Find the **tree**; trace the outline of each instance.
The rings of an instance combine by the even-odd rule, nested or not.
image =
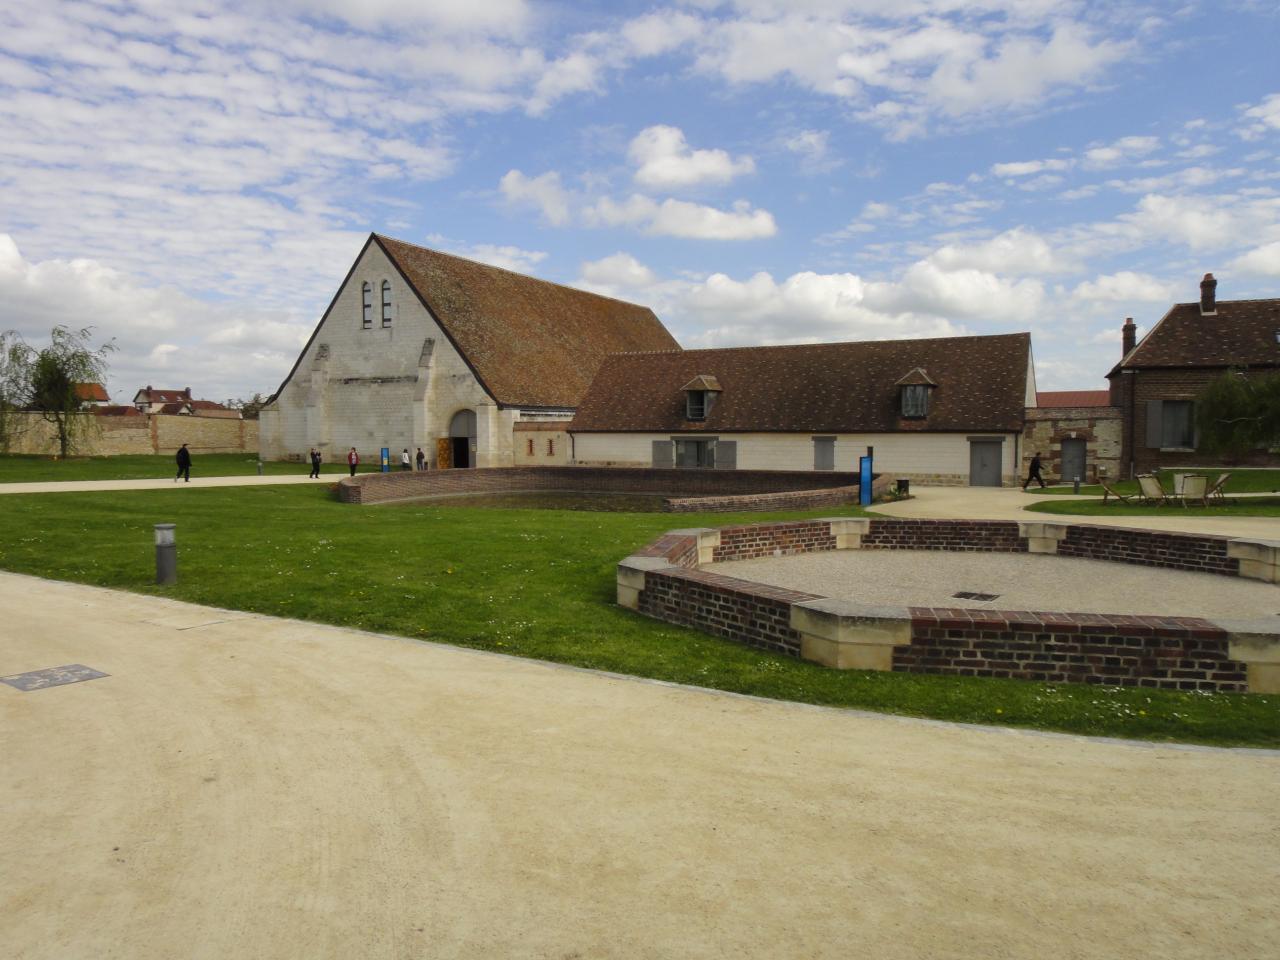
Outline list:
[[[1251,377],[1242,372],[1232,370],[1213,381],[1197,398],[1197,420],[1200,433],[1199,449],[1205,453],[1240,459],[1255,451],[1280,445],[1280,374],[1274,373]]]
[[[94,349],[89,344],[90,329],[71,330],[63,326],[55,326],[51,331],[49,345],[39,350],[31,346],[14,330],[0,336],[0,417],[5,421],[0,427],[0,443],[6,444],[10,441],[14,420],[12,414],[20,410],[34,411],[54,427],[58,439],[60,454],[65,457],[79,446],[87,434],[96,429],[96,422],[84,414],[84,403],[76,394],[76,384],[101,382],[105,379],[107,355],[115,350],[114,342],[110,341]]]
[[[224,406],[240,411],[244,420],[257,420],[261,409],[268,401],[259,393],[255,392],[251,399],[246,400],[238,398],[229,399],[225,401]]]

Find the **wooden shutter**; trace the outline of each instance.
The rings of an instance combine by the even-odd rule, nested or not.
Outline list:
[[[1163,444],[1163,400],[1148,400],[1146,406],[1146,447],[1159,449]]]
[[[714,445],[714,469],[737,470],[736,457],[737,441],[729,441],[717,440]]]
[[[674,444],[671,440],[652,441],[652,466],[657,469],[674,469]]]

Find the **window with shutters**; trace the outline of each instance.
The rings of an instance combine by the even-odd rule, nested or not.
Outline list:
[[[1195,446],[1194,430],[1193,401],[1185,401],[1165,400],[1162,405],[1161,418],[1161,448],[1191,449]]]
[[[714,441],[706,439],[676,439],[675,444],[675,467],[680,468],[708,468],[714,466]]]
[[[372,325],[372,285],[367,281],[362,284],[362,328],[369,329]]]
[[[391,286],[388,280],[384,280],[381,287],[382,293],[382,327],[390,327],[392,324],[392,315]]]

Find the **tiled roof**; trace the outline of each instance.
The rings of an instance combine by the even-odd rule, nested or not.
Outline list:
[[[181,402],[168,402],[160,406],[156,412],[163,415],[184,415],[190,412],[189,404],[185,401]]]
[[[1201,315],[1199,302],[1175,304],[1164,317],[1112,371],[1110,376],[1125,368],[1178,367],[1280,367],[1280,343],[1276,340],[1280,327],[1280,299],[1217,301],[1215,315]]]
[[[896,381],[896,386],[917,385],[936,386],[935,382],[931,379],[926,371],[923,368],[917,367]]]
[[[682,391],[710,391],[717,392],[723,389],[717,379],[713,376],[703,374],[695,377],[681,388]]]
[[[491,395],[501,404],[540,407],[575,407],[605,356],[618,352],[680,349],[677,343],[649,308],[552,283],[375,234],[374,239],[408,280]]]
[[[143,388],[135,396],[135,402],[166,403],[183,402],[189,399],[188,394],[186,390]]]
[[[133,406],[125,405],[109,405],[105,406],[99,406],[92,408],[92,412],[96,415],[101,416],[143,416],[142,412]]]
[[[109,403],[110,399],[105,387],[99,383],[75,383],[74,388],[76,398],[80,401]]]
[[[1111,403],[1109,390],[1084,390],[1082,391],[1069,391],[1037,392],[1037,407],[1045,408],[1093,407],[1107,406]]]
[[[720,349],[622,355],[607,358],[579,406],[571,429],[576,432],[680,431],[882,432],[900,430],[1020,430],[1023,423],[1031,335],[1021,333],[1008,335]],[[924,420],[901,420],[898,380],[918,366],[926,369],[938,388],[931,391],[929,416]],[[716,377],[724,389],[704,421],[687,421],[683,384],[698,373]]]

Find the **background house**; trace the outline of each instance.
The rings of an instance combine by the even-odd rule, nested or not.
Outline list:
[[[1017,482],[1026,408],[1034,405],[1036,394],[1029,333],[1007,335],[681,351],[613,356],[604,361],[569,426],[575,464],[606,466],[853,471],[868,446],[874,447],[877,471],[918,481],[995,486]]]
[[[173,389],[157,389],[149,385],[136,393],[132,403],[142,413],[159,413],[166,412],[162,409],[168,404],[181,404],[191,400],[191,388],[187,387],[181,390]],[[172,408],[169,412],[175,412]]]
[[[516,423],[568,421],[604,357],[623,351],[680,349],[649,308],[574,289],[377,235],[371,235],[287,377],[259,414],[261,455],[271,460],[303,455],[313,445],[337,459],[354,445],[367,460],[385,445],[394,452],[422,447],[433,466],[507,466],[516,462]],[[568,435],[562,434],[549,459],[561,456]],[[538,437],[533,449],[546,451],[547,437]],[[520,450],[527,451],[531,437],[520,437]]]
[[[1034,454],[1041,456],[1044,478],[1070,482],[1077,477],[1086,482],[1093,482],[1100,478],[1115,478],[1121,475],[1121,445],[1123,426],[1120,409],[1111,406],[1109,390],[1078,390],[1070,391],[1037,392],[1036,406],[1027,410],[1023,439],[1023,477]]]
[[[104,386],[100,383],[74,383],[73,387],[76,397],[83,406],[97,408],[111,406],[111,400]]]
[[[1134,343],[1136,328],[1131,318],[1123,326],[1123,358],[1109,373],[1111,403],[1123,416],[1122,469],[1129,476],[1166,467],[1212,465],[1197,450],[1195,397],[1212,381],[1230,369],[1251,377],[1280,370],[1280,299],[1217,301],[1217,281],[1208,273],[1201,283],[1200,302],[1175,304],[1139,343]],[[1280,457],[1261,449],[1249,462],[1264,465],[1280,465]]]

